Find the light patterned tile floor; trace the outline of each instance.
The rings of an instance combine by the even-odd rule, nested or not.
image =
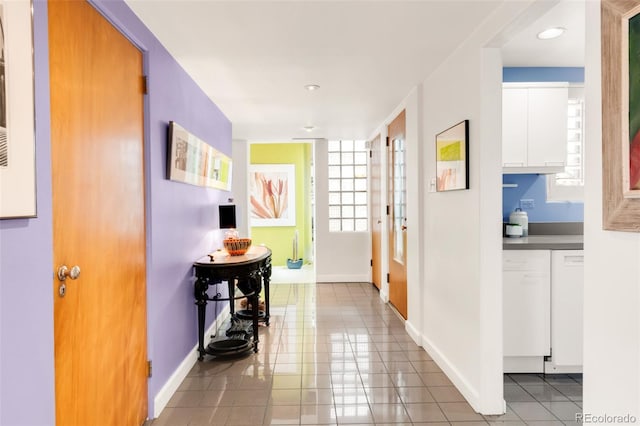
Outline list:
[[[551,424],[571,423],[572,413],[580,411],[581,376],[505,375],[505,397],[509,408],[504,416],[483,417],[475,412],[426,352],[415,344],[405,331],[403,322],[388,306],[381,302],[377,290],[369,283],[345,283],[325,284],[271,284],[271,326],[260,326],[260,353],[233,358],[208,357],[194,366],[159,418],[149,422],[152,426],[243,425],[430,425],[449,424],[469,426],[494,423],[517,425],[540,422]]]

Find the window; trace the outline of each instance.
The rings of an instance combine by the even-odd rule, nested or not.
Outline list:
[[[367,157],[368,153],[365,141],[356,141],[347,140],[343,141],[328,141],[329,208],[329,232],[353,231],[360,232],[366,232],[368,228],[367,172]]]
[[[568,201],[583,201],[584,175],[584,102],[582,97],[570,97],[568,103],[568,121],[567,152],[565,172],[547,176],[547,201],[555,201],[559,202]]]

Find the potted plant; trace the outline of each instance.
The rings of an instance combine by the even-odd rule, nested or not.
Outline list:
[[[296,230],[294,235],[293,242],[293,255],[291,259],[287,259],[287,269],[300,269],[303,263],[303,259],[298,257],[298,230]]]

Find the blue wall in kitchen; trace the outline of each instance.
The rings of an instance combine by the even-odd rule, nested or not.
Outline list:
[[[508,222],[510,213],[520,206],[520,200],[534,200],[535,207],[531,209],[523,209],[528,215],[529,222],[583,222],[584,213],[584,205],[580,202],[546,202],[546,176],[552,177],[554,175],[520,174],[505,174],[503,177],[503,183],[510,184],[517,184],[517,188],[503,188],[503,221]]]
[[[580,67],[503,67],[503,82],[559,82],[580,83],[584,83],[584,68]]]
[[[529,222],[582,222],[584,218],[584,204],[580,202],[546,202],[546,175],[528,174],[504,174],[502,183],[517,184],[518,188],[503,188],[503,221],[508,222],[509,215],[515,208],[520,207],[520,199],[534,200],[534,209],[522,209],[528,213]],[[574,67],[504,67],[503,72],[503,82],[559,82],[584,83],[584,68]]]

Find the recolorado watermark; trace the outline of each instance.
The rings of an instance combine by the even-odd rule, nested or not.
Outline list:
[[[637,423],[637,418],[631,414],[619,415],[615,415],[603,414],[597,415],[589,413],[576,413],[575,418],[576,422],[586,424],[633,424]]]

